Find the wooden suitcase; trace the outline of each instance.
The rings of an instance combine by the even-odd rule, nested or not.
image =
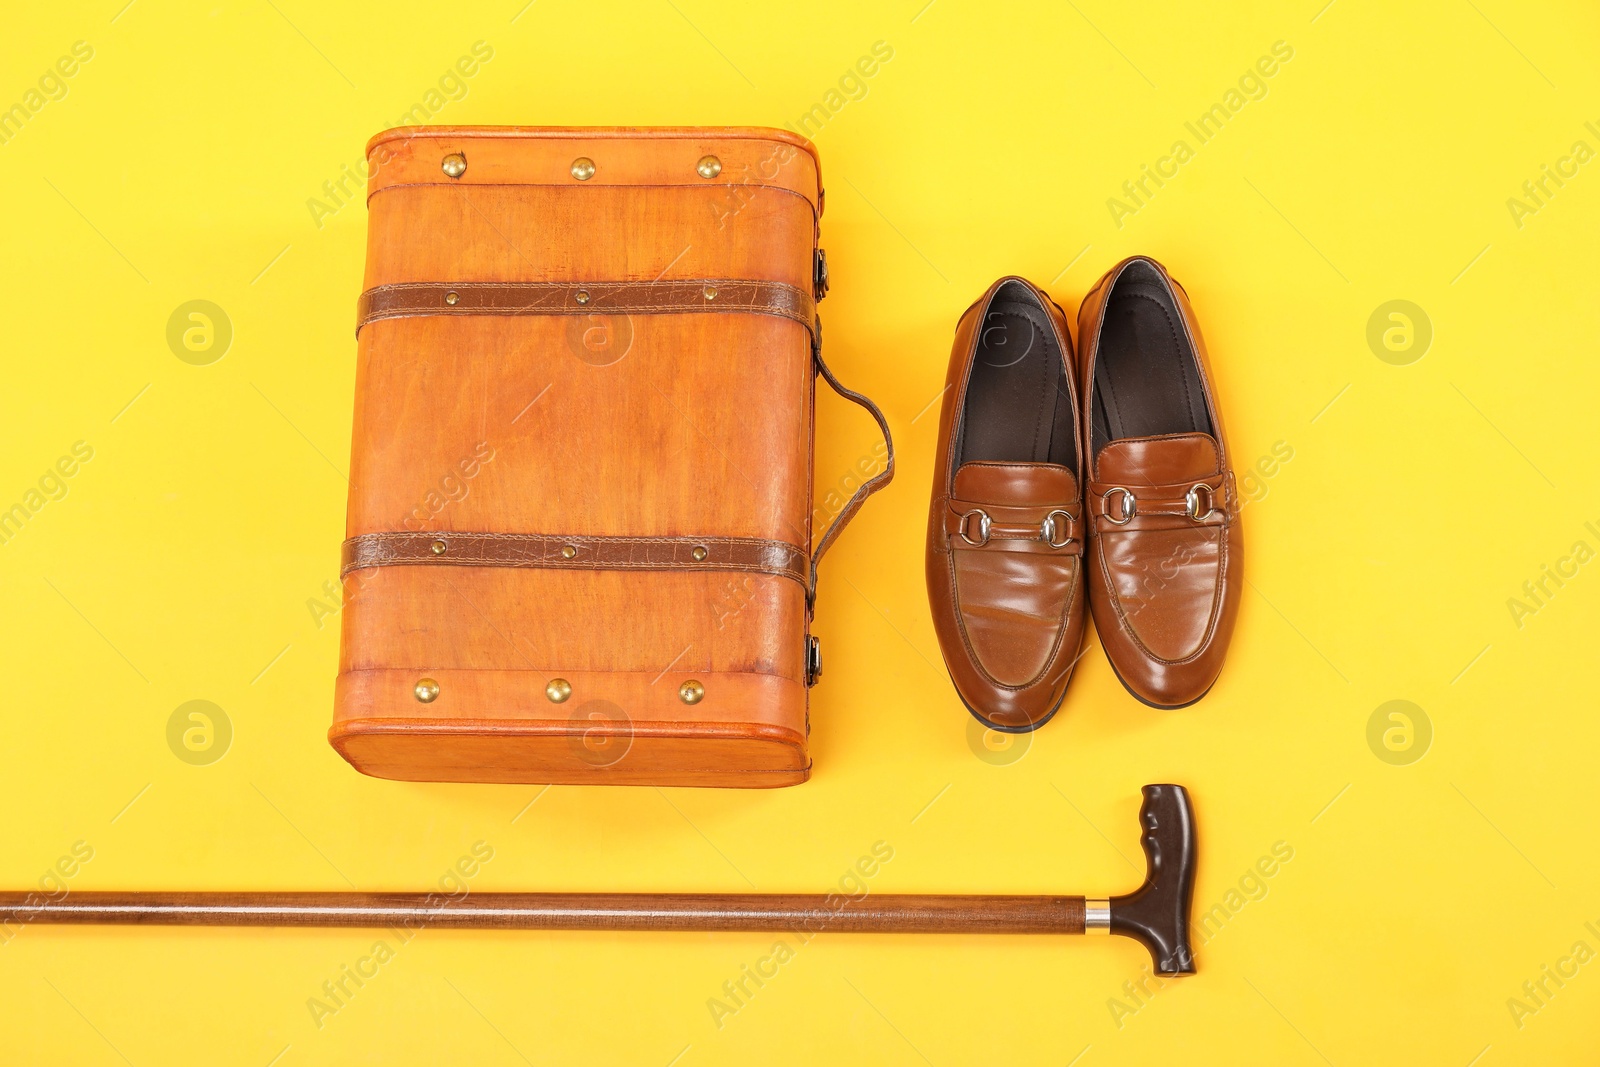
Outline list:
[[[402,780],[770,787],[808,778],[808,689],[820,672],[820,651],[808,632],[818,559],[867,496],[892,478],[893,463],[859,488],[812,551],[812,436],[816,374],[887,426],[872,402],[841,387],[822,363],[815,303],[826,290],[826,259],[816,245],[823,196],[816,150],[802,137],[767,129],[408,127],[381,133],[369,143],[369,253],[358,311],[358,365],[343,580],[342,647],[330,743],[362,773]]]

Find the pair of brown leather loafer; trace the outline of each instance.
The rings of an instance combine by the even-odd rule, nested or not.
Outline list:
[[[1186,707],[1207,693],[1220,672],[1238,606],[1242,544],[1233,478],[1198,323],[1183,291],[1155,260],[1135,256],[1115,266],[1088,293],[1078,315],[1082,360],[1076,360],[1066,314],[1042,290],[1018,277],[1001,278],[963,314],[958,326],[945,390],[930,512],[927,581],[935,627],[951,677],[972,715],[996,730],[1021,733],[1041,726],[1059,708],[1084,644],[1086,614],[1091,611],[1107,655],[1122,684],[1140,701],[1159,708]]]

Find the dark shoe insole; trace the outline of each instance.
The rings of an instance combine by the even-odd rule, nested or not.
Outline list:
[[[1213,432],[1196,360],[1185,335],[1179,311],[1165,285],[1158,278],[1140,276],[1130,267],[1110,293],[1099,343],[1094,382],[1093,454],[1112,439],[1195,432]]]
[[[1077,467],[1063,357],[1046,310],[1026,294],[1003,290],[994,298],[984,319],[968,383],[962,425],[962,443],[958,464],[976,461],[1007,462],[1046,462]]]

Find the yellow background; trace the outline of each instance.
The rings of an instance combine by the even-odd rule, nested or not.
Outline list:
[[[1593,8],[1487,0],[1184,5],[817,2],[788,6],[665,0],[330,5],[291,0],[208,4],[107,0],[8,12],[0,107],[19,100],[80,39],[95,53],[0,151],[6,360],[0,506],[10,507],[78,440],[95,454],[0,552],[4,676],[1,883],[29,887],[79,840],[94,850],[68,884],[86,888],[428,888],[480,839],[495,849],[472,889],[827,890],[879,840],[894,848],[872,891],[1116,892],[1138,881],[1138,786],[1174,780],[1192,788],[1203,838],[1195,910],[1240,904],[1198,954],[1200,974],[1133,1001],[1144,952],[1126,939],[818,937],[719,1027],[706,1005],[775,939],[738,936],[422,932],[319,1029],[306,1002],[370,949],[377,933],[25,928],[0,949],[0,1061],[79,1064],[622,1063],[978,1063],[1539,1064],[1592,1062],[1600,1032],[1600,962],[1590,962],[1519,1026],[1506,1002],[1581,941],[1599,952],[1600,859],[1595,850],[1597,563],[1589,563],[1518,627],[1506,603],[1582,540],[1600,550],[1595,293],[1600,163],[1589,162],[1519,227],[1506,202],[1600,125]],[[449,124],[790,124],[821,103],[829,362],[889,413],[899,470],[826,562],[818,619],[828,672],[814,696],[815,779],[774,792],[421,785],[362,778],[325,744],[339,637],[307,608],[336,574],[342,532],[365,217],[359,201],[316,223],[307,205],[480,40],[495,54],[432,119]],[[939,394],[956,316],[997,275],[1016,271],[1046,286],[1070,311],[1103,269],[1129,253],[1154,254],[1189,288],[1207,336],[1239,473],[1282,443],[1293,451],[1244,511],[1248,584],[1226,673],[1203,704],[1170,714],[1134,702],[1091,648],[1059,717],[1016,752],[977,745],[942,668],[924,597],[922,544]],[[224,307],[236,336],[220,362],[192,367],[167,348],[167,317],[193,298]],[[167,748],[167,717],[192,698],[222,706],[235,734],[221,762],[191,767]],[[1420,361],[1391,366],[1367,346],[1368,317],[1395,298],[1424,308],[1434,340]],[[1367,745],[1368,717],[1397,698],[1423,708],[1434,737],[1420,761],[1391,766]],[[819,492],[874,448],[870,423],[831,398],[819,415]],[[1184,130],[1280,40],[1294,55],[1207,145]],[[1196,156],[1119,228],[1105,202],[1182,137]],[[894,55],[847,96],[827,94],[881,40]],[[1294,855],[1258,884],[1248,872],[1281,841]]]

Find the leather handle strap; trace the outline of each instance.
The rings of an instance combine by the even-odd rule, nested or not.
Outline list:
[[[808,608],[814,603],[818,578],[818,566],[824,554],[863,505],[868,497],[888,484],[893,478],[895,466],[894,449],[891,434],[886,418],[874,402],[867,397],[844,386],[834,375],[822,359],[821,350],[822,322],[818,315],[813,332],[813,353],[816,370],[836,393],[864,408],[875,420],[883,436],[888,451],[885,470],[862,484],[851,497],[818,542],[812,554],[807,599]]]

